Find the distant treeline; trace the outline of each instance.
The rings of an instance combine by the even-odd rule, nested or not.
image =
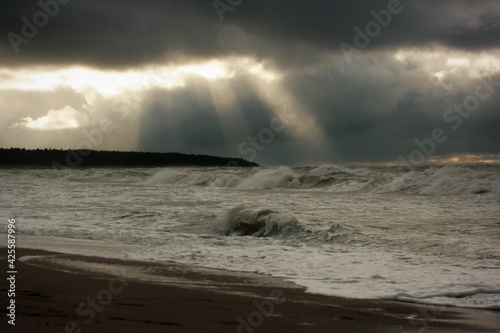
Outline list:
[[[238,158],[227,158],[203,155],[189,155],[178,153],[123,152],[115,151],[71,150],[41,149],[31,150],[16,148],[9,149],[0,149],[0,167],[35,167],[61,169],[68,168],[111,167],[155,167],[178,166],[194,166],[247,167],[258,166],[258,164]]]

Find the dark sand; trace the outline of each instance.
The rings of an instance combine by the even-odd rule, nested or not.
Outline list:
[[[3,265],[1,277],[1,332],[104,332],[108,333],[121,332],[284,332],[447,332],[499,332],[500,312],[471,310],[455,308],[441,308],[397,302],[345,299],[308,294],[301,289],[274,279],[252,274],[239,274],[215,270],[199,270],[181,265],[126,261],[51,253],[38,250],[18,249],[16,267],[18,272],[16,283],[16,326],[7,325],[6,307],[8,303],[6,277],[6,248],[0,248]],[[153,280],[157,282],[140,282],[139,278]],[[22,256],[43,256],[30,259]],[[78,263],[80,268],[71,264]]]

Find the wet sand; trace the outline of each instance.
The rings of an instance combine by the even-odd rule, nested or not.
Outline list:
[[[438,307],[389,301],[345,299],[305,293],[303,289],[277,279],[249,273],[237,273],[220,270],[202,269],[170,263],[158,263],[121,260],[60,254],[38,250],[18,249],[16,267],[16,326],[9,325],[7,316],[8,296],[6,248],[0,248],[3,265],[1,291],[1,332],[69,332],[73,333],[84,332],[239,332],[243,333],[256,332],[416,332],[498,332],[500,325],[500,312]]]

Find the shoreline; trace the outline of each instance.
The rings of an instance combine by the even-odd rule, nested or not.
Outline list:
[[[194,267],[179,264],[146,262],[73,255],[37,250],[18,248],[16,259],[16,326],[7,325],[7,288],[2,287],[1,325],[13,332],[107,332],[111,329],[118,332],[282,332],[424,332],[459,332],[495,332],[500,322],[500,312],[436,306],[390,301],[349,299],[305,293],[305,289],[275,278],[251,273],[243,273]],[[0,256],[5,263],[7,248],[1,247]],[[1,279],[6,282],[6,270],[3,270]]]

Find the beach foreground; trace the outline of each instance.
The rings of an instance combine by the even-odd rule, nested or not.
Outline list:
[[[19,249],[17,253],[16,300],[16,326],[7,325],[6,307],[8,303],[6,283],[2,285],[2,306],[1,311],[3,332],[229,332],[495,332],[500,322],[499,312],[425,306],[396,302],[345,299],[308,294],[302,289],[276,279],[253,274],[200,269],[173,264],[162,264],[60,254],[38,250]],[[4,270],[1,281],[7,281]]]

